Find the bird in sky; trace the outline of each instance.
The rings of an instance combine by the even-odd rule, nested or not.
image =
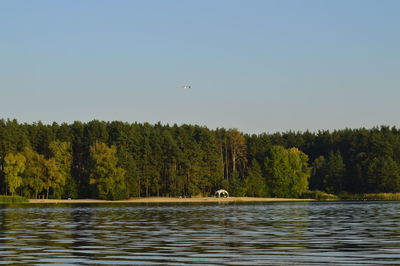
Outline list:
[[[189,85],[183,85],[182,88],[186,89],[190,89],[192,87]]]

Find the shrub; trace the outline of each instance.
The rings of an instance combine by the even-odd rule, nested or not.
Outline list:
[[[27,203],[30,201],[27,198],[19,196],[10,196],[0,195],[0,203],[6,204],[13,203]]]
[[[370,193],[356,194],[352,194],[342,193],[344,194],[340,194],[339,196],[341,200],[358,200],[356,201],[365,200],[400,200],[400,193]]]
[[[318,200],[323,201],[329,201],[340,200],[338,199],[340,198],[335,195],[331,194],[321,191],[315,190],[317,191],[308,191],[302,194],[301,198],[309,198]]]

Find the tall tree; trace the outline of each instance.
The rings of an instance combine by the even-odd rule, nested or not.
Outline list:
[[[400,168],[398,164],[394,162],[394,160],[387,156],[383,156],[381,157],[376,157],[369,161],[367,169],[367,176],[368,192],[374,192],[372,193],[383,192],[400,192]]]
[[[262,197],[267,195],[267,190],[265,178],[262,175],[261,167],[260,166],[257,161],[257,160],[253,159],[251,163],[251,165],[248,170],[248,175],[246,180],[245,183],[246,192],[246,196],[257,197]]]
[[[61,176],[59,177],[57,182],[59,185],[55,187],[55,197],[73,198],[77,198],[77,191],[76,184],[72,176],[72,148],[71,143],[62,141],[54,141],[50,143],[49,147],[51,151],[52,156]],[[52,162],[47,165],[51,166]]]
[[[308,189],[308,180],[310,175],[310,171],[307,163],[308,159],[307,155],[306,155],[296,148],[286,149],[281,146],[273,146],[270,150],[269,154],[265,161],[265,167],[267,179],[267,185],[270,190],[271,195],[277,197],[297,197],[299,196]]]
[[[92,162],[92,167],[90,175],[90,184],[94,186],[94,194],[101,199],[111,199],[109,200],[123,199],[127,198],[126,186],[125,181],[125,170],[119,167],[118,166],[118,159],[116,155],[117,150],[115,146],[109,147],[104,143],[98,142],[100,143],[96,143],[90,147],[90,154]]]
[[[313,190],[322,190],[325,188],[324,181],[326,174],[326,162],[325,157],[321,155],[315,159],[312,165],[311,175],[310,182],[310,189]]]
[[[23,154],[26,159],[26,167],[23,176],[23,183],[26,188],[24,191],[25,196],[31,197],[32,195],[30,191],[32,191],[34,198],[38,198],[39,195],[42,191],[44,187],[43,177],[46,175],[45,170],[46,172],[45,165],[45,160],[44,156],[39,154],[33,150],[29,147],[26,147],[23,152]]]
[[[267,180],[267,185],[270,190],[271,196],[278,197],[288,197],[290,194],[290,167],[289,163],[288,154],[284,147],[280,146],[272,146],[266,159],[264,164]]]
[[[58,191],[62,188],[61,187],[65,185],[65,177],[62,173],[55,160],[55,159],[51,158],[47,160],[44,160],[44,164],[45,168],[44,174],[42,177],[43,183],[43,187],[46,191],[46,197],[48,200],[49,196],[49,192],[51,188],[54,191]]]
[[[239,178],[244,176],[244,172],[247,161],[246,152],[247,147],[246,146],[246,141],[243,135],[236,129],[231,129],[227,132],[230,151],[232,167],[232,176],[235,176],[238,170],[238,174]]]
[[[344,181],[344,177],[346,169],[343,159],[340,152],[339,151],[335,152],[331,151],[326,162],[324,174],[324,190],[329,193],[338,193],[343,190],[342,189]]]
[[[12,196],[16,191],[22,184],[22,178],[21,174],[24,172],[26,159],[25,158],[22,154],[18,153],[16,154],[10,153],[5,156],[4,161],[4,165],[5,181],[7,185],[8,189],[11,193]]]
[[[309,181],[310,175],[310,169],[308,165],[308,156],[297,148],[289,148],[288,151],[290,170],[291,183],[290,185],[291,189],[290,193],[292,197],[298,197],[308,190]]]

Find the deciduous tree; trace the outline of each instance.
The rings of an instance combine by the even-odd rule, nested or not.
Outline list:
[[[8,189],[11,193],[13,195],[16,191],[22,184],[22,178],[21,174],[25,171],[25,167],[26,159],[22,154],[18,153],[16,154],[10,153],[9,152],[4,159],[4,165],[5,181],[7,185]]]
[[[108,199],[112,200],[119,199],[123,199],[127,197],[126,187],[125,180],[125,170],[119,167],[118,166],[118,160],[116,154],[117,151],[115,146],[109,147],[104,143],[98,142],[100,143],[96,143],[90,147],[90,154],[92,162],[92,166],[90,174],[90,184],[94,187],[94,191],[95,195],[101,199]]]

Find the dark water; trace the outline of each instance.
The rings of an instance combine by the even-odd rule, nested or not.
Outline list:
[[[134,205],[0,205],[0,264],[123,264],[227,264],[231,265],[300,264],[400,264],[400,202],[359,202],[349,203],[340,203],[282,203],[236,204]]]

